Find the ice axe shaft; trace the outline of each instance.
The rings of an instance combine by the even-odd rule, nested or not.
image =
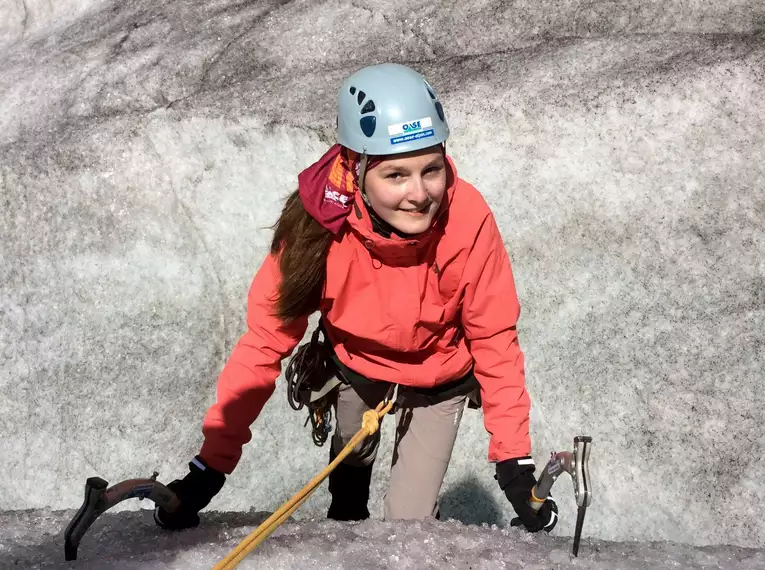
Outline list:
[[[586,509],[591,503],[592,497],[589,468],[590,450],[593,438],[589,436],[575,436],[574,441],[574,451],[552,452],[551,457],[544,469],[532,491],[532,496],[540,500],[529,502],[535,510],[539,509],[550,492],[554,483],[563,472],[567,472],[571,476],[574,489],[575,500],[578,508],[577,523],[575,531],[573,550],[574,556],[578,556],[579,546]]]
[[[587,506],[579,506],[578,508],[576,525],[575,529],[575,533],[573,545],[573,554],[576,558],[578,555],[582,529],[584,521]]]

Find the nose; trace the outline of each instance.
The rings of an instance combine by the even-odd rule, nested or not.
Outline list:
[[[410,178],[407,199],[414,204],[424,204],[428,199],[427,189],[424,180],[418,176]]]

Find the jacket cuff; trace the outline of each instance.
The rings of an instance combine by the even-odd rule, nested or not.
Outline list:
[[[534,473],[536,468],[534,460],[531,456],[526,456],[522,457],[509,459],[497,463],[495,478],[498,482],[501,489],[504,490],[517,479],[522,478],[534,478]]]

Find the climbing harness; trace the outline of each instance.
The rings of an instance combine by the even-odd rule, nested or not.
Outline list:
[[[344,383],[355,387],[382,383],[382,381],[369,379],[351,369],[338,359],[321,320],[320,320],[309,341],[298,348],[285,368],[288,402],[291,408],[298,411],[306,407],[308,412],[304,427],[310,422],[313,443],[321,448],[326,442],[332,429],[332,412],[337,396],[335,388]],[[406,387],[404,398],[408,407],[432,405],[459,395],[467,395],[470,408],[480,408],[480,386],[472,370],[454,381],[431,388]]]

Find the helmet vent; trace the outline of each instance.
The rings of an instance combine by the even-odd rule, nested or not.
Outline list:
[[[351,95],[354,95],[356,92],[356,88],[352,86],[351,86],[349,90]]]
[[[442,122],[445,122],[445,117],[443,108],[440,102],[436,102],[435,105],[437,113]]]
[[[372,137],[375,131],[376,127],[376,116],[367,116],[360,119],[360,126],[362,131],[368,138]]]
[[[363,91],[359,91],[358,94],[357,99],[357,103],[360,105],[364,100],[366,96],[366,95]]]
[[[431,98],[431,99],[436,100],[436,97],[432,90],[429,88],[428,87],[428,92]]]
[[[362,109],[361,113],[364,114],[370,113],[374,111],[375,109],[375,105],[373,100],[369,100],[364,106]]]

